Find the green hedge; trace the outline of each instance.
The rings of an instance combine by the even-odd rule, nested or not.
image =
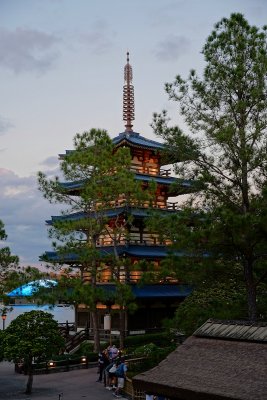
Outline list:
[[[172,352],[175,348],[175,345],[163,348],[157,348],[151,353],[141,362],[143,363],[133,364],[131,365],[128,372],[127,371],[127,376],[130,378],[138,374],[146,371],[156,366]],[[148,344],[149,345],[143,346],[146,347],[151,347],[151,349],[154,345],[152,346]]]
[[[169,332],[162,332],[160,333],[154,333],[142,335],[128,336],[125,340],[125,347],[138,347],[145,344],[152,343],[160,347],[167,347],[170,345],[170,341],[172,341],[172,337],[171,339]]]

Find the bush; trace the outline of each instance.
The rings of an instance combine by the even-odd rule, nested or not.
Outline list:
[[[145,344],[152,343],[160,347],[165,347],[170,345],[170,340],[171,340],[169,332],[165,331],[166,332],[147,334],[143,335],[129,336],[125,339],[125,347],[133,347],[135,348]]]
[[[159,348],[152,343],[147,345],[138,347],[136,350],[135,355],[139,357],[143,356],[146,357],[141,363],[135,364],[131,364],[128,373],[127,371],[127,376],[130,378],[138,374],[146,371],[154,367],[160,363],[164,359],[176,348],[176,345],[171,346],[163,348]]]
[[[158,347],[153,343],[149,343],[136,348],[133,352],[133,355],[136,357],[151,357],[158,349]]]
[[[82,342],[78,350],[75,352],[76,356],[79,355],[87,355],[89,353],[93,353],[94,346],[93,343],[86,342]]]

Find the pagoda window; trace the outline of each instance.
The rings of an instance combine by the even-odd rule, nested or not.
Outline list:
[[[82,271],[82,275],[81,277],[84,284],[87,284],[91,282],[91,272],[84,269]]]
[[[104,267],[103,269],[100,273],[100,277],[99,281],[102,282],[110,282],[112,278],[111,270],[110,267],[106,266],[105,265],[105,269]]]
[[[131,166],[130,169],[135,172],[140,173],[142,172],[142,161],[138,159],[140,158],[135,155],[132,160],[131,162]]]

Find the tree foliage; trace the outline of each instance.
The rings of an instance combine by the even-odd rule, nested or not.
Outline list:
[[[3,337],[3,349],[5,358],[11,361],[15,362],[23,360],[27,372],[29,376],[26,388],[26,393],[30,394],[32,390],[33,373],[32,368],[33,359],[42,357],[48,360],[53,354],[57,354],[64,346],[64,340],[59,332],[58,325],[51,314],[43,311],[31,311],[22,314],[12,321],[5,331]]]
[[[7,246],[2,246],[1,244],[0,251],[0,296],[1,294],[2,296],[5,291],[5,286],[8,275],[8,273],[12,270],[16,269],[18,266],[19,259],[18,257],[11,254],[11,249]],[[2,243],[7,239],[7,235],[5,229],[4,224],[0,219],[0,242],[3,242]]]
[[[219,261],[225,260],[227,265],[239,263],[243,270],[243,277],[246,289],[248,309],[248,317],[254,321],[257,317],[257,289],[266,279],[267,244],[266,239],[266,193],[267,155],[266,151],[267,139],[266,131],[267,125],[267,55],[266,28],[260,29],[250,25],[241,14],[232,14],[229,19],[224,18],[217,24],[205,43],[202,51],[206,65],[201,79],[193,69],[186,80],[178,75],[173,83],[166,84],[166,90],[170,99],[179,103],[180,113],[192,133],[185,134],[178,126],[170,127],[167,113],[155,114],[153,125],[156,133],[162,136],[169,145],[169,151],[176,161],[178,156],[180,162],[176,164],[176,172],[184,178],[196,179],[200,192],[190,197],[188,204],[191,208],[191,215],[197,217],[187,227],[188,239],[184,251],[196,248],[203,254],[210,254],[216,270]]]
[[[49,274],[41,271],[37,268],[35,267],[27,266],[25,267],[18,267],[15,269],[10,270],[8,274],[6,276],[5,283],[5,287],[6,291],[10,291],[16,288],[26,284],[33,281],[37,281],[41,279],[48,278],[49,278]]]

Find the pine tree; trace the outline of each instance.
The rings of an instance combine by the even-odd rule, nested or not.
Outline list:
[[[162,136],[169,145],[169,152],[180,158],[180,163],[176,164],[176,173],[187,179],[194,179],[198,182],[199,192],[194,198],[191,214],[202,218],[191,225],[187,242],[189,249],[198,248],[203,255],[207,250],[214,259],[234,264],[239,263],[242,267],[247,296],[248,316],[250,320],[256,320],[257,313],[257,290],[266,278],[266,225],[266,194],[267,156],[266,152],[267,138],[266,132],[267,122],[267,36],[265,27],[261,30],[249,24],[241,14],[232,14],[229,19],[224,18],[217,24],[205,43],[202,52],[206,62],[202,79],[192,69],[187,80],[178,75],[173,83],[165,85],[170,99],[179,103],[179,110],[191,132],[186,135],[178,126],[168,127],[168,113],[155,114],[153,125],[156,133]]]
[[[0,251],[0,293],[1,297],[4,294],[6,285],[10,272],[15,270],[18,267],[19,259],[17,256],[11,254],[11,249],[7,246],[1,246]],[[4,224],[0,219],[0,241],[4,241],[7,239],[7,235],[5,229]]]

